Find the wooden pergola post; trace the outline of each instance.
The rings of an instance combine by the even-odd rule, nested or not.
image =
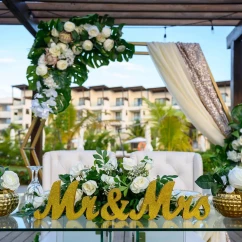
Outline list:
[[[232,50],[231,51],[231,81],[230,85],[231,89],[231,106],[232,108],[237,105],[237,104],[242,103],[242,21],[241,21],[238,26],[234,28],[232,32],[228,35],[227,40],[227,48]]]

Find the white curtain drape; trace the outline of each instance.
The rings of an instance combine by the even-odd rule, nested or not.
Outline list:
[[[181,109],[187,117],[198,130],[200,130],[203,135],[206,136],[211,143],[216,144],[223,145],[224,137],[217,125],[204,106],[199,97],[195,89],[193,84],[189,73],[182,57],[175,43],[159,43],[153,42],[148,44],[148,49],[151,57],[160,75],[165,82],[168,90],[176,100]]]

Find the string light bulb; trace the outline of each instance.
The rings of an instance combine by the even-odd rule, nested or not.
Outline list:
[[[211,32],[214,33],[214,28],[212,20],[210,20],[211,24]]]
[[[165,41],[167,37],[166,30],[167,27],[164,27],[164,39]]]

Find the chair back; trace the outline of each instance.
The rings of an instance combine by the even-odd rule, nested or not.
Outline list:
[[[54,151],[46,152],[43,157],[43,189],[46,190],[50,190],[50,189],[52,185],[55,181],[59,180],[59,174],[66,174],[70,172],[70,168],[80,162],[85,166],[90,168],[93,165],[94,161],[93,154],[97,153],[96,152],[95,150],[87,150],[83,151],[79,150],[61,150],[59,151]],[[111,152],[110,151],[109,156],[115,156],[115,154]]]
[[[150,178],[155,179],[158,175],[162,176],[163,175],[178,175],[178,178],[175,179],[175,189],[188,190],[202,192],[202,189],[198,187],[195,183],[195,181],[199,176],[203,174],[203,167],[201,155],[196,153],[190,152],[184,152],[152,151],[138,151],[131,153],[130,159],[131,157],[138,163],[146,156],[153,159],[154,165],[150,172]]]

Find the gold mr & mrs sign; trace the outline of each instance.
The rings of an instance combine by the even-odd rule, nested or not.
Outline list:
[[[175,182],[171,181],[165,184],[157,197],[156,194],[156,181],[152,181],[147,188],[143,203],[139,212],[133,209],[128,213],[124,213],[125,208],[130,201],[125,200],[121,200],[122,194],[118,188],[112,189],[107,196],[107,203],[102,207],[100,211],[95,211],[95,204],[97,197],[95,196],[92,197],[86,196],[82,199],[82,205],[79,211],[75,213],[74,208],[75,196],[78,185],[78,181],[75,181],[70,184],[61,201],[60,196],[61,181],[57,181],[52,186],[46,207],[42,214],[38,209],[34,214],[35,219],[42,219],[46,217],[51,210],[53,220],[57,220],[63,213],[66,209],[66,217],[70,220],[74,220],[86,213],[86,217],[88,220],[92,220],[98,216],[101,212],[101,217],[105,220],[112,220],[117,219],[122,220],[126,220],[128,217],[133,220],[140,220],[144,214],[148,213],[150,220],[156,218],[160,211],[165,220],[171,220],[177,216],[182,210],[182,217],[186,220],[194,217],[199,220],[205,219],[209,215],[210,207],[207,196],[201,196],[190,211],[190,207],[192,203],[193,197],[189,196],[187,199],[183,196],[179,197],[177,201],[177,207],[174,211],[170,212],[170,203],[172,192]],[[201,215],[199,210],[202,205],[205,212]],[[120,200],[121,207],[117,204]]]

